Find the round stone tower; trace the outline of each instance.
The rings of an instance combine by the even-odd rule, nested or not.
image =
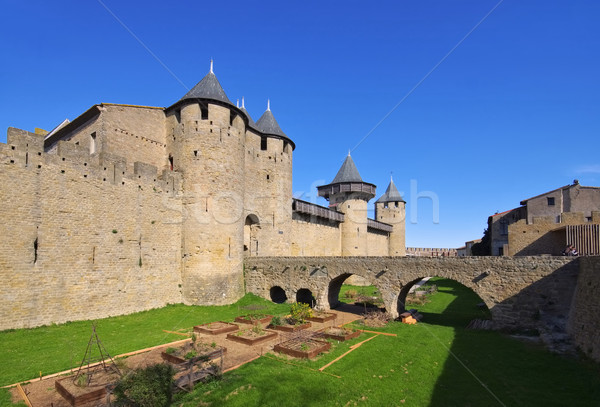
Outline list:
[[[243,295],[243,240],[245,177],[244,164],[244,150],[246,128],[248,120],[244,112],[230,102],[213,72],[211,63],[210,72],[176,103],[165,110],[167,118],[167,135],[168,169],[182,173],[183,202],[182,247],[182,285],[184,301],[190,304],[216,305],[233,303]]]
[[[345,214],[344,220],[341,224],[342,256],[364,256],[368,255],[367,232],[367,205],[369,200],[375,196],[376,188],[374,184],[363,182],[361,177],[349,153],[333,181],[330,184],[318,187],[318,194],[329,201],[330,206]]]
[[[270,102],[267,102],[267,109],[257,121],[256,126],[260,132],[260,145],[252,156],[255,160],[255,176],[253,185],[247,184],[247,191],[246,195],[249,199],[247,207],[255,209],[260,219],[260,229],[258,235],[258,239],[255,243],[256,255],[265,256],[281,256],[290,254],[292,207],[292,156],[295,145],[281,129],[270,109]]]
[[[393,225],[393,230],[389,235],[389,256],[406,256],[405,235],[405,202],[396,187],[392,178],[385,192],[375,203],[375,220]]]

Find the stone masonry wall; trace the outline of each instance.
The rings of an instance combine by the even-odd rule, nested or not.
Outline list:
[[[370,232],[367,235],[367,248],[368,256],[389,256],[389,239],[387,234],[378,233]]]
[[[576,345],[587,355],[600,363],[600,298],[598,294],[600,291],[600,257],[583,257],[579,259],[580,265],[580,270],[576,289],[571,310],[571,314],[569,320],[568,331]]]
[[[105,178],[104,169],[109,163],[117,166],[125,159],[110,162],[110,157],[99,154],[91,156],[84,146],[60,144],[56,154],[43,154],[43,137],[10,128],[6,145],[0,143],[0,179],[2,204],[0,208],[0,275],[4,283],[0,289],[0,329],[29,327],[75,320],[92,319],[135,312],[182,301],[180,265],[181,253],[181,201],[177,194],[172,192],[177,180],[171,176],[158,176],[155,167],[135,162],[133,172],[126,170],[116,178]]]
[[[317,307],[327,309],[335,305],[341,284],[351,275],[358,275],[377,287],[381,294],[387,310],[397,316],[411,285],[423,277],[436,276],[453,279],[475,291],[490,309],[496,326],[500,328],[535,328],[546,329],[546,325],[552,325],[552,329],[566,329],[566,323],[576,283],[578,270],[578,259],[562,257],[436,257],[273,257],[269,258],[248,258],[245,263],[247,291],[268,299],[271,287],[280,286],[290,299],[296,298],[296,294],[301,288],[309,289],[317,300]]]
[[[296,219],[292,220],[291,235],[291,251],[292,256],[341,256],[341,232],[339,227],[335,227],[323,224],[307,222]]]
[[[563,213],[561,223],[555,223],[553,217],[542,217],[534,218],[532,224],[526,224],[524,220],[515,223],[508,226],[509,256],[525,256],[541,254],[560,255],[564,249],[566,244],[566,239],[564,230],[560,230],[560,228],[567,225],[588,224],[585,220],[582,212]],[[593,217],[591,223],[600,223],[599,217]]]

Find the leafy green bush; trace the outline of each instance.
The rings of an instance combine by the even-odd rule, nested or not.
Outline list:
[[[197,356],[197,352],[195,351],[188,351],[184,356],[185,359],[188,360],[193,358]]]
[[[281,317],[279,316],[274,316],[271,320],[270,324],[273,326],[278,326],[282,325]]]
[[[139,406],[150,407],[166,407],[171,404],[172,396],[172,384],[173,376],[175,372],[172,366],[165,364],[159,364],[136,370],[122,377],[116,386],[114,391],[117,406],[128,406],[135,407]]]
[[[312,317],[312,310],[308,304],[304,303],[300,303],[296,302],[291,305],[290,313],[292,322],[295,323],[304,323],[307,318]]]

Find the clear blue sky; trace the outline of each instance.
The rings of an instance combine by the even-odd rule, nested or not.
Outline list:
[[[33,131],[36,126],[49,130],[66,118],[73,119],[94,104],[103,102],[160,106],[171,106],[208,72],[210,59],[214,57],[216,74],[231,101],[245,96],[246,106],[255,120],[265,111],[267,97],[280,126],[297,145],[294,155],[294,193],[304,199],[313,200],[311,186],[331,182],[349,149],[364,180],[378,185],[378,197],[385,191],[391,172],[407,203],[407,246],[459,247],[467,240],[481,237],[488,215],[518,206],[521,200],[578,180],[584,185],[600,186],[600,80],[600,1],[563,1],[467,0],[446,1],[244,2],[86,1],[2,1],[0,87],[0,142],[6,142],[6,128],[11,126]],[[439,201],[439,223],[434,223],[432,199],[416,197],[435,194]],[[416,188],[411,194],[411,179]]]

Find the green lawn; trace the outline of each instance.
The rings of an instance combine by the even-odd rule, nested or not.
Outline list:
[[[244,308],[254,304],[265,307],[264,312],[280,314],[289,312],[289,304],[275,304],[249,294],[231,306],[211,307],[171,305],[162,308],[129,315],[96,320],[97,332],[107,351],[113,356],[182,339],[180,335],[166,333],[162,330],[188,332],[196,325],[217,320],[232,321],[236,316],[253,311]],[[0,386],[39,377],[40,372],[45,375],[68,369],[80,363],[84,355],[91,332],[91,321],[80,321],[29,329],[10,330],[0,332],[0,367]]]
[[[495,332],[468,331],[463,328],[472,318],[485,318],[488,313],[477,308],[476,304],[481,301],[472,291],[452,281],[437,279],[439,291],[430,297],[430,302],[418,308],[428,321],[414,325],[406,325],[396,322],[378,331],[397,334],[397,337],[377,336],[325,370],[328,374],[314,371],[346,351],[351,344],[360,342],[372,336],[366,333],[349,344],[341,344],[329,353],[314,361],[293,361],[294,365],[286,364],[284,359],[276,356],[264,357],[233,372],[226,374],[221,382],[199,385],[192,394],[179,394],[174,405],[187,407],[198,406],[446,406],[584,406],[600,405],[600,380],[599,365],[588,362],[578,362],[549,353],[540,347],[520,342]]]
[[[372,285],[368,286],[358,286],[346,284],[343,284],[340,289],[340,292],[338,298],[340,302],[354,304],[358,299],[354,296],[347,296],[349,292],[360,296],[367,297],[375,297],[380,298],[380,294],[375,286]]]
[[[438,292],[430,296],[428,304],[416,307],[424,314],[424,321],[416,325],[406,325],[395,322],[376,330],[398,336],[378,336],[365,343],[321,373],[316,370],[348,350],[350,346],[375,336],[367,332],[349,343],[336,344],[330,352],[313,361],[288,361],[275,355],[268,355],[224,375],[222,381],[199,385],[194,392],[177,394],[174,406],[387,406],[591,406],[600,404],[600,369],[598,364],[570,359],[552,354],[537,346],[521,342],[495,332],[469,331],[463,328],[472,318],[485,318],[488,313],[475,307],[481,301],[472,291],[452,281],[437,279]],[[235,316],[249,312],[243,308],[255,302],[266,306],[265,313],[282,314],[289,312],[289,304],[276,305],[252,296],[246,296],[237,304],[225,307],[192,307],[176,305],[137,314],[97,321],[99,336],[112,355],[180,339],[178,335],[166,334],[161,330],[186,331],[196,324],[217,320],[231,321]],[[36,377],[40,369],[45,374],[65,369],[80,361],[90,334],[90,322],[77,322],[63,325],[24,330],[0,332],[1,349],[11,351],[0,355],[0,383],[5,384]],[[0,393],[0,405],[8,405],[5,391]]]

